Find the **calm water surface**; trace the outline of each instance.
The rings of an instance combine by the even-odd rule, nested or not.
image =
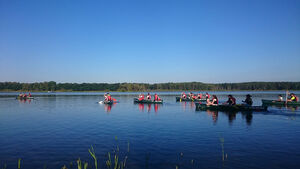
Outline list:
[[[269,112],[245,113],[234,113],[195,111],[194,103],[186,102],[175,102],[175,97],[180,93],[172,92],[159,93],[164,100],[164,105],[149,105],[133,104],[133,98],[139,93],[111,93],[120,102],[111,106],[96,103],[103,98],[103,93],[49,93],[33,93],[36,99],[30,101],[20,101],[15,99],[16,93],[0,93],[0,167],[7,163],[7,168],[17,168],[17,159],[22,158],[22,168],[60,168],[64,165],[68,166],[79,158],[92,164],[92,159],[87,150],[93,145],[101,167],[105,169],[104,165],[107,158],[107,152],[111,152],[119,147],[121,161],[128,155],[127,168],[137,169],[142,168],[186,168],[255,168],[259,169],[274,168],[289,168],[294,169],[300,167],[300,110],[296,107],[269,107]],[[240,101],[244,99],[245,94],[250,93],[252,94],[255,105],[261,105],[261,99],[276,99],[278,94],[284,94],[284,92],[230,92]],[[228,92],[215,92],[221,101],[225,101]]]

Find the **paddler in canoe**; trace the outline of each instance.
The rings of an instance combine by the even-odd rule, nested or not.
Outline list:
[[[279,93],[277,101],[279,102],[283,101],[283,96],[280,94]]]
[[[196,98],[197,99],[202,99],[202,95],[203,94],[199,93]]]
[[[206,92],[206,96],[205,94],[206,98],[206,99],[210,99],[210,95]]]
[[[105,93],[104,96],[104,101],[108,101],[107,93]]]
[[[223,104],[232,106],[235,105],[236,105],[236,100],[232,95],[228,95],[228,100],[224,103]]]
[[[151,96],[149,92],[146,97],[147,100],[151,100]]]
[[[181,97],[182,98],[186,99],[187,97],[185,93],[186,92],[182,92]]]
[[[216,106],[218,105],[218,99],[216,95],[213,95],[212,98],[211,102],[208,97],[207,100],[206,106],[207,104],[207,106],[211,105]]]
[[[140,94],[138,100],[140,101],[144,100],[144,94]]]
[[[293,93],[290,94],[290,99],[286,100],[289,102],[298,102],[299,100],[299,98]]]
[[[252,106],[253,102],[251,97],[253,97],[249,94],[247,94],[246,97],[245,101],[241,101],[245,103],[242,105],[248,106]]]
[[[155,92],[154,99],[154,101],[161,101],[161,100]]]

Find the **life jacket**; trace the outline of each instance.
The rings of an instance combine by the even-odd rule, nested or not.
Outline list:
[[[208,98],[210,98],[210,95],[208,94],[205,96]]]
[[[139,96],[139,100],[144,100],[144,94],[143,94]]]
[[[147,95],[147,99],[151,100],[151,95]]]
[[[111,101],[111,95],[108,95],[107,97],[108,101]]]
[[[299,100],[300,99],[296,96],[295,95],[296,101],[297,103]]]
[[[154,100],[157,101],[159,100],[157,99],[159,99],[157,94],[154,95]]]
[[[198,99],[200,99],[202,98],[202,94],[198,94],[197,98],[198,96]]]
[[[30,92],[28,96],[31,97],[31,93]]]

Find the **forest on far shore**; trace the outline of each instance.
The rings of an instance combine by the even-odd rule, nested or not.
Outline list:
[[[300,82],[255,82],[233,83],[211,83],[193,82],[171,83],[157,83],[153,84],[141,83],[111,83],[113,84],[105,83],[57,83],[53,81],[47,82],[28,83],[10,82],[0,82],[0,91],[118,91],[122,92],[133,91],[202,91],[209,91],[232,90],[300,90]]]

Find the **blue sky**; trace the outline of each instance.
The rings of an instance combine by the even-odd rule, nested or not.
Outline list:
[[[121,0],[97,1],[57,0],[41,1],[0,0],[0,81],[36,82],[53,80],[59,82],[145,82],[149,83],[194,81],[215,83],[224,82],[272,81],[300,81],[300,0],[218,0],[196,1],[156,0]]]

